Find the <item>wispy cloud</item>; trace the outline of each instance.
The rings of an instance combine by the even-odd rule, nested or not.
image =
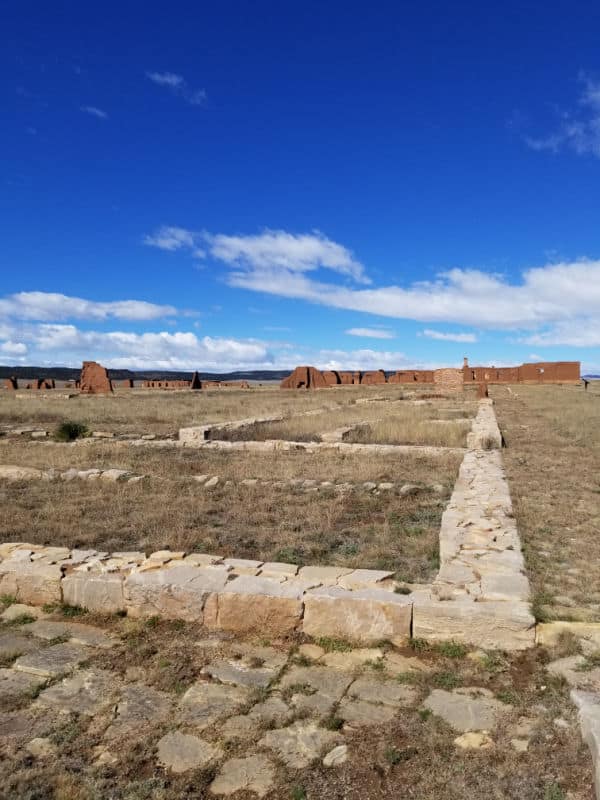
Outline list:
[[[426,337],[435,340],[462,343],[473,343],[477,341],[477,336],[473,333],[451,333],[438,331],[430,329],[426,329],[421,332],[418,335]]]
[[[118,318],[136,321],[158,319],[176,314],[176,309],[169,305],[160,305],[138,300],[125,300],[106,302],[99,302],[57,293],[33,291],[17,293],[0,298],[0,317],[12,318],[22,320],[52,321],[70,319],[81,319],[104,320],[111,318]]]
[[[595,81],[583,72],[579,77],[583,87],[578,100],[578,107],[574,110],[558,110],[559,121],[557,127],[545,135],[538,137],[525,136],[525,143],[535,151],[548,151],[556,153],[565,148],[569,149],[580,155],[591,155],[600,159],[600,81]]]
[[[148,245],[171,251],[185,249],[202,258],[208,254],[235,269],[248,273],[256,271],[295,274],[309,272],[323,268],[340,274],[360,283],[370,283],[360,262],[356,260],[349,249],[331,240],[319,231],[302,234],[295,234],[280,230],[267,230],[255,235],[233,235],[196,232],[179,227],[162,226],[152,234],[144,237],[143,242]]]
[[[477,269],[456,268],[439,272],[432,280],[412,282],[406,285],[360,286],[371,282],[363,265],[349,249],[316,231],[306,234],[267,230],[261,234],[234,236],[191,231],[183,228],[162,228],[144,239],[145,243],[168,251],[181,250],[214,258],[228,267],[225,279],[229,286],[335,308],[368,313],[376,316],[411,320],[426,323],[442,323],[488,329],[532,331],[529,343],[534,347],[559,343],[594,345],[600,342],[600,260],[586,259],[549,263],[523,270],[516,278]],[[474,333],[446,333],[429,329],[424,335],[435,339],[468,343],[478,340]]]
[[[81,106],[80,111],[87,114],[95,117],[102,120],[106,120],[109,116],[107,112],[94,106]]]
[[[164,72],[146,71],[146,77],[157,85],[166,88],[174,94],[180,97],[191,105],[198,106],[204,104],[207,98],[207,94],[205,89],[192,89],[188,84],[184,77],[178,74],[167,71]]]
[[[358,337],[362,337],[380,339],[395,339],[395,334],[385,329],[371,328],[360,328],[355,328],[346,329],[345,334]]]

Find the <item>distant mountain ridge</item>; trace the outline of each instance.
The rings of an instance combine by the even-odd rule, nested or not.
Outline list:
[[[53,378],[63,381],[71,381],[79,379],[81,370],[76,368],[59,367],[17,366],[0,366],[0,380],[13,376],[18,379]],[[109,375],[111,379],[116,381],[130,379],[138,381],[149,380],[191,380],[194,371],[175,371],[149,370],[135,371],[123,369],[109,369]],[[199,372],[200,380],[221,380],[225,381],[244,380],[260,381],[265,380],[281,380],[289,375],[292,370],[252,370],[250,371],[237,371],[222,373]]]

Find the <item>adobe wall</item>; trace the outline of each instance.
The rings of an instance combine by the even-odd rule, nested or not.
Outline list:
[[[366,385],[376,385],[388,383],[384,370],[377,370],[375,371],[368,371],[363,374],[361,380],[361,384]]]
[[[107,369],[102,366],[98,363],[93,361],[84,361],[82,367],[80,382],[80,393],[85,394],[109,393],[113,392],[112,382],[109,378]]]
[[[546,383],[550,384],[571,383],[575,384],[580,382],[580,362],[541,362],[512,367],[479,366],[471,367],[466,358],[462,369],[424,370],[399,370],[387,379],[384,370],[367,371],[363,373],[359,371],[320,371],[313,367],[297,367],[292,374],[281,382],[281,388],[318,388],[337,385],[377,385],[386,383],[397,384],[418,383],[441,385],[445,381],[447,388],[443,391],[458,392],[462,390],[457,384],[522,383]]]
[[[397,372],[389,378],[388,382],[393,384],[408,383],[433,383],[433,370],[403,370]]]

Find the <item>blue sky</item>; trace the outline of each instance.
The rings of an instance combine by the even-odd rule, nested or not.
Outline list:
[[[532,360],[580,359],[586,370],[600,370],[600,11],[597,2],[505,3],[323,3],[225,2],[216,4],[48,3],[0,2],[0,89],[4,106],[0,131],[0,363],[76,365],[87,357],[114,367],[215,370],[294,367],[297,363],[352,368],[452,365],[468,354],[472,363],[509,364]]]

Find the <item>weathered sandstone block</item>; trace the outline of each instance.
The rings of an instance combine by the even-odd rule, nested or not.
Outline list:
[[[530,611],[527,603],[517,601],[505,602],[475,602],[469,595],[446,601],[436,599],[427,592],[415,592],[410,595],[413,602],[413,637],[439,642],[450,640],[473,644],[485,649],[519,650],[533,647],[535,640],[535,620]]]
[[[315,637],[332,636],[363,643],[372,643],[383,640],[388,640],[397,645],[404,644],[411,634],[412,602],[407,596],[394,594],[380,589],[364,589],[352,592],[336,587],[324,587],[308,591],[304,598],[305,610],[302,629],[304,633]]]
[[[62,602],[61,585],[62,570],[60,566],[41,562],[31,562],[27,560],[18,558],[11,558],[0,563],[0,595],[7,595],[15,597],[19,602],[37,605],[57,603]]]
[[[226,584],[227,576],[226,571],[208,567],[202,568],[174,562],[176,564],[145,571],[132,571],[125,580],[124,589],[127,613],[133,617],[160,616],[168,618],[202,622],[205,603],[210,594],[222,590]]]
[[[64,578],[62,582],[63,602],[68,605],[81,607],[89,610],[104,613],[115,613],[124,611],[126,607],[123,588],[124,574],[118,573],[72,572]]]
[[[209,599],[205,611],[205,624],[211,627],[237,632],[257,632],[273,635],[280,635],[291,631],[298,627],[302,613],[302,599],[303,587],[281,582],[273,579],[243,575],[226,584],[223,590]]]

